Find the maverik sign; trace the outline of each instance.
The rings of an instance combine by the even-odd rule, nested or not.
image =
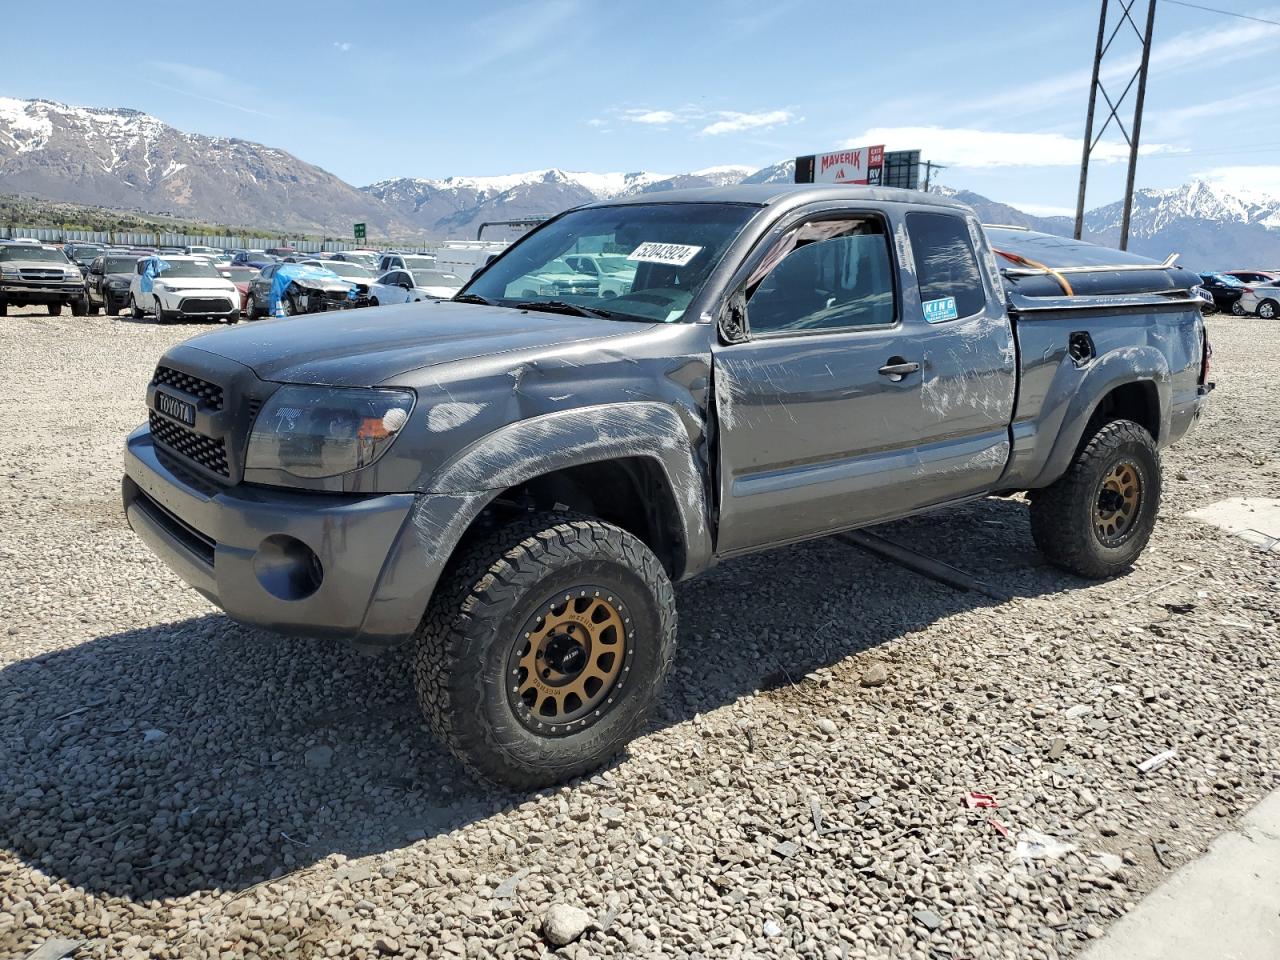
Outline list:
[[[823,183],[873,185],[881,185],[885,158],[884,145],[849,148],[828,153],[800,157],[796,158],[795,183]]]

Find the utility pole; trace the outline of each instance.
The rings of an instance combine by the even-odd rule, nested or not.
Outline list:
[[[931,184],[931,175],[934,170],[940,171],[947,168],[945,166],[926,161],[922,164],[925,168],[924,192],[928,192]]]
[[[1082,239],[1088,172],[1092,154],[1114,119],[1129,149],[1129,157],[1119,245],[1120,249],[1127,249],[1142,118],[1157,0],[1147,0],[1147,12],[1144,29],[1139,29],[1132,12],[1139,0],[1116,0],[1121,13],[1108,35],[1108,0],[1101,0],[1101,7],[1086,119],[1074,228],[1075,239]],[[1141,45],[1139,65],[1118,97],[1113,100],[1101,78],[1103,63],[1118,35],[1125,27],[1126,21]],[[1136,91],[1130,131],[1120,116],[1120,110],[1136,82]],[[1099,93],[1108,107],[1108,117],[1095,137],[1094,132],[1095,112]]]

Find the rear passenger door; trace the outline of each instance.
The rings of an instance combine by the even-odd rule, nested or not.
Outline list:
[[[922,319],[917,340],[918,353],[922,354],[920,444],[921,476],[917,491],[926,503],[941,502],[991,490],[1005,469],[1010,453],[1010,427],[1017,383],[1016,356],[1011,325],[1003,300],[1003,290],[989,246],[978,222],[958,209],[909,209],[904,218],[913,258]]]

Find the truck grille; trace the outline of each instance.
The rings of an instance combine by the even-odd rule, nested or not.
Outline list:
[[[59,282],[64,280],[65,275],[63,270],[37,269],[27,269],[23,268],[18,271],[22,280],[44,281],[55,281]]]
[[[212,297],[192,297],[183,299],[180,303],[179,308],[180,312],[190,314],[217,313],[225,313],[231,311],[231,304],[228,299]]]
[[[212,411],[221,411],[223,407],[223,390],[221,386],[165,366],[158,366],[152,381],[158,386],[168,386],[198,398]]]
[[[149,426],[153,439],[160,444],[213,472],[228,478],[230,474],[225,439],[208,437],[186,428],[162,416],[154,411],[149,411]]]

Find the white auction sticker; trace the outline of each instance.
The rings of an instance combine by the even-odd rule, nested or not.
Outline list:
[[[682,267],[688,264],[703,248],[699,246],[654,242],[646,242],[639,245],[627,258],[630,261],[654,263]]]

